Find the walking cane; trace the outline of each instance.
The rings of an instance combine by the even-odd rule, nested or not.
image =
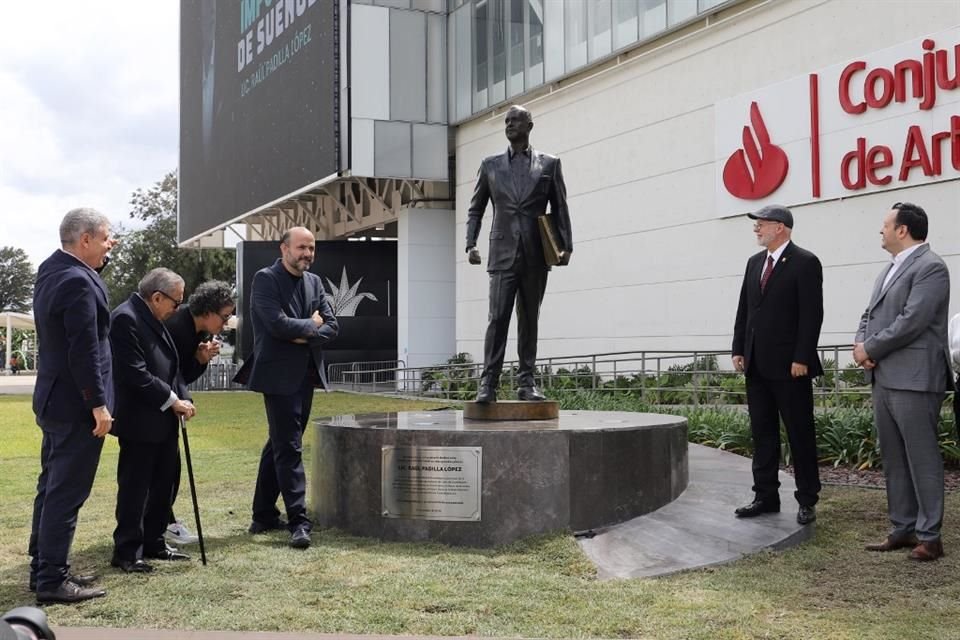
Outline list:
[[[190,487],[200,550],[202,563],[205,567],[207,564],[199,508],[190,452],[188,437],[185,418],[181,415],[179,418],[183,441],[185,458],[187,466]]]

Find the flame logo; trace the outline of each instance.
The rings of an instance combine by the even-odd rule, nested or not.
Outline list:
[[[736,151],[728,158],[723,171],[723,182],[728,192],[737,198],[749,200],[756,200],[770,195],[782,184],[788,172],[789,164],[787,156],[781,148],[771,143],[770,137],[760,112],[757,102],[752,102],[750,108],[750,126],[744,126],[742,136],[743,148]]]

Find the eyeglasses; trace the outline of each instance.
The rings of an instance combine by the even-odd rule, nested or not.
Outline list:
[[[758,229],[765,226],[772,225],[783,224],[777,221],[765,220],[756,220],[753,225],[753,229]]]
[[[163,296],[171,301],[174,305],[174,309],[177,309],[183,304],[183,300],[178,300],[174,298],[165,292],[161,290],[157,290],[153,293],[159,293]]]
[[[228,313],[226,314],[217,314],[222,321],[226,324],[229,320],[232,315],[232,313]]]

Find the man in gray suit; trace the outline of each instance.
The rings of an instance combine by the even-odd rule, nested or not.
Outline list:
[[[869,304],[860,321],[853,352],[855,362],[866,369],[867,380],[871,382],[875,421],[887,484],[888,512],[892,528],[885,541],[865,546],[870,551],[887,551],[913,547],[909,558],[920,561],[935,560],[943,555],[941,527],[944,510],[944,481],[943,462],[938,443],[938,420],[946,389],[953,389],[947,334],[949,291],[949,273],[943,261],[926,243],[928,220],[923,208],[909,203],[896,203],[885,217],[881,231],[883,248],[892,254],[894,260],[877,278]]]
[[[506,152],[483,159],[469,209],[466,233],[466,246],[470,264],[481,264],[481,256],[476,246],[486,206],[491,199],[494,208],[489,239],[488,271],[490,280],[489,311],[484,347],[484,367],[476,400],[481,403],[494,402],[504,359],[510,318],[516,302],[519,364],[518,377],[518,399],[524,401],[543,401],[544,397],[534,384],[539,312],[550,267],[546,264],[537,218],[545,214],[548,202],[557,233],[561,265],[568,264],[572,250],[572,234],[560,158],[534,150],[528,142],[534,122],[529,111],[515,104],[505,115],[505,134],[510,144]]]

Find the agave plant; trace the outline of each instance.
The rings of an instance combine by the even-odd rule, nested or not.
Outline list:
[[[343,268],[339,287],[334,285],[330,278],[326,279],[329,291],[326,297],[332,308],[334,315],[339,317],[354,316],[360,302],[365,299],[379,301],[372,293],[366,292],[357,293],[363,278],[361,277],[351,286],[344,266]]]

